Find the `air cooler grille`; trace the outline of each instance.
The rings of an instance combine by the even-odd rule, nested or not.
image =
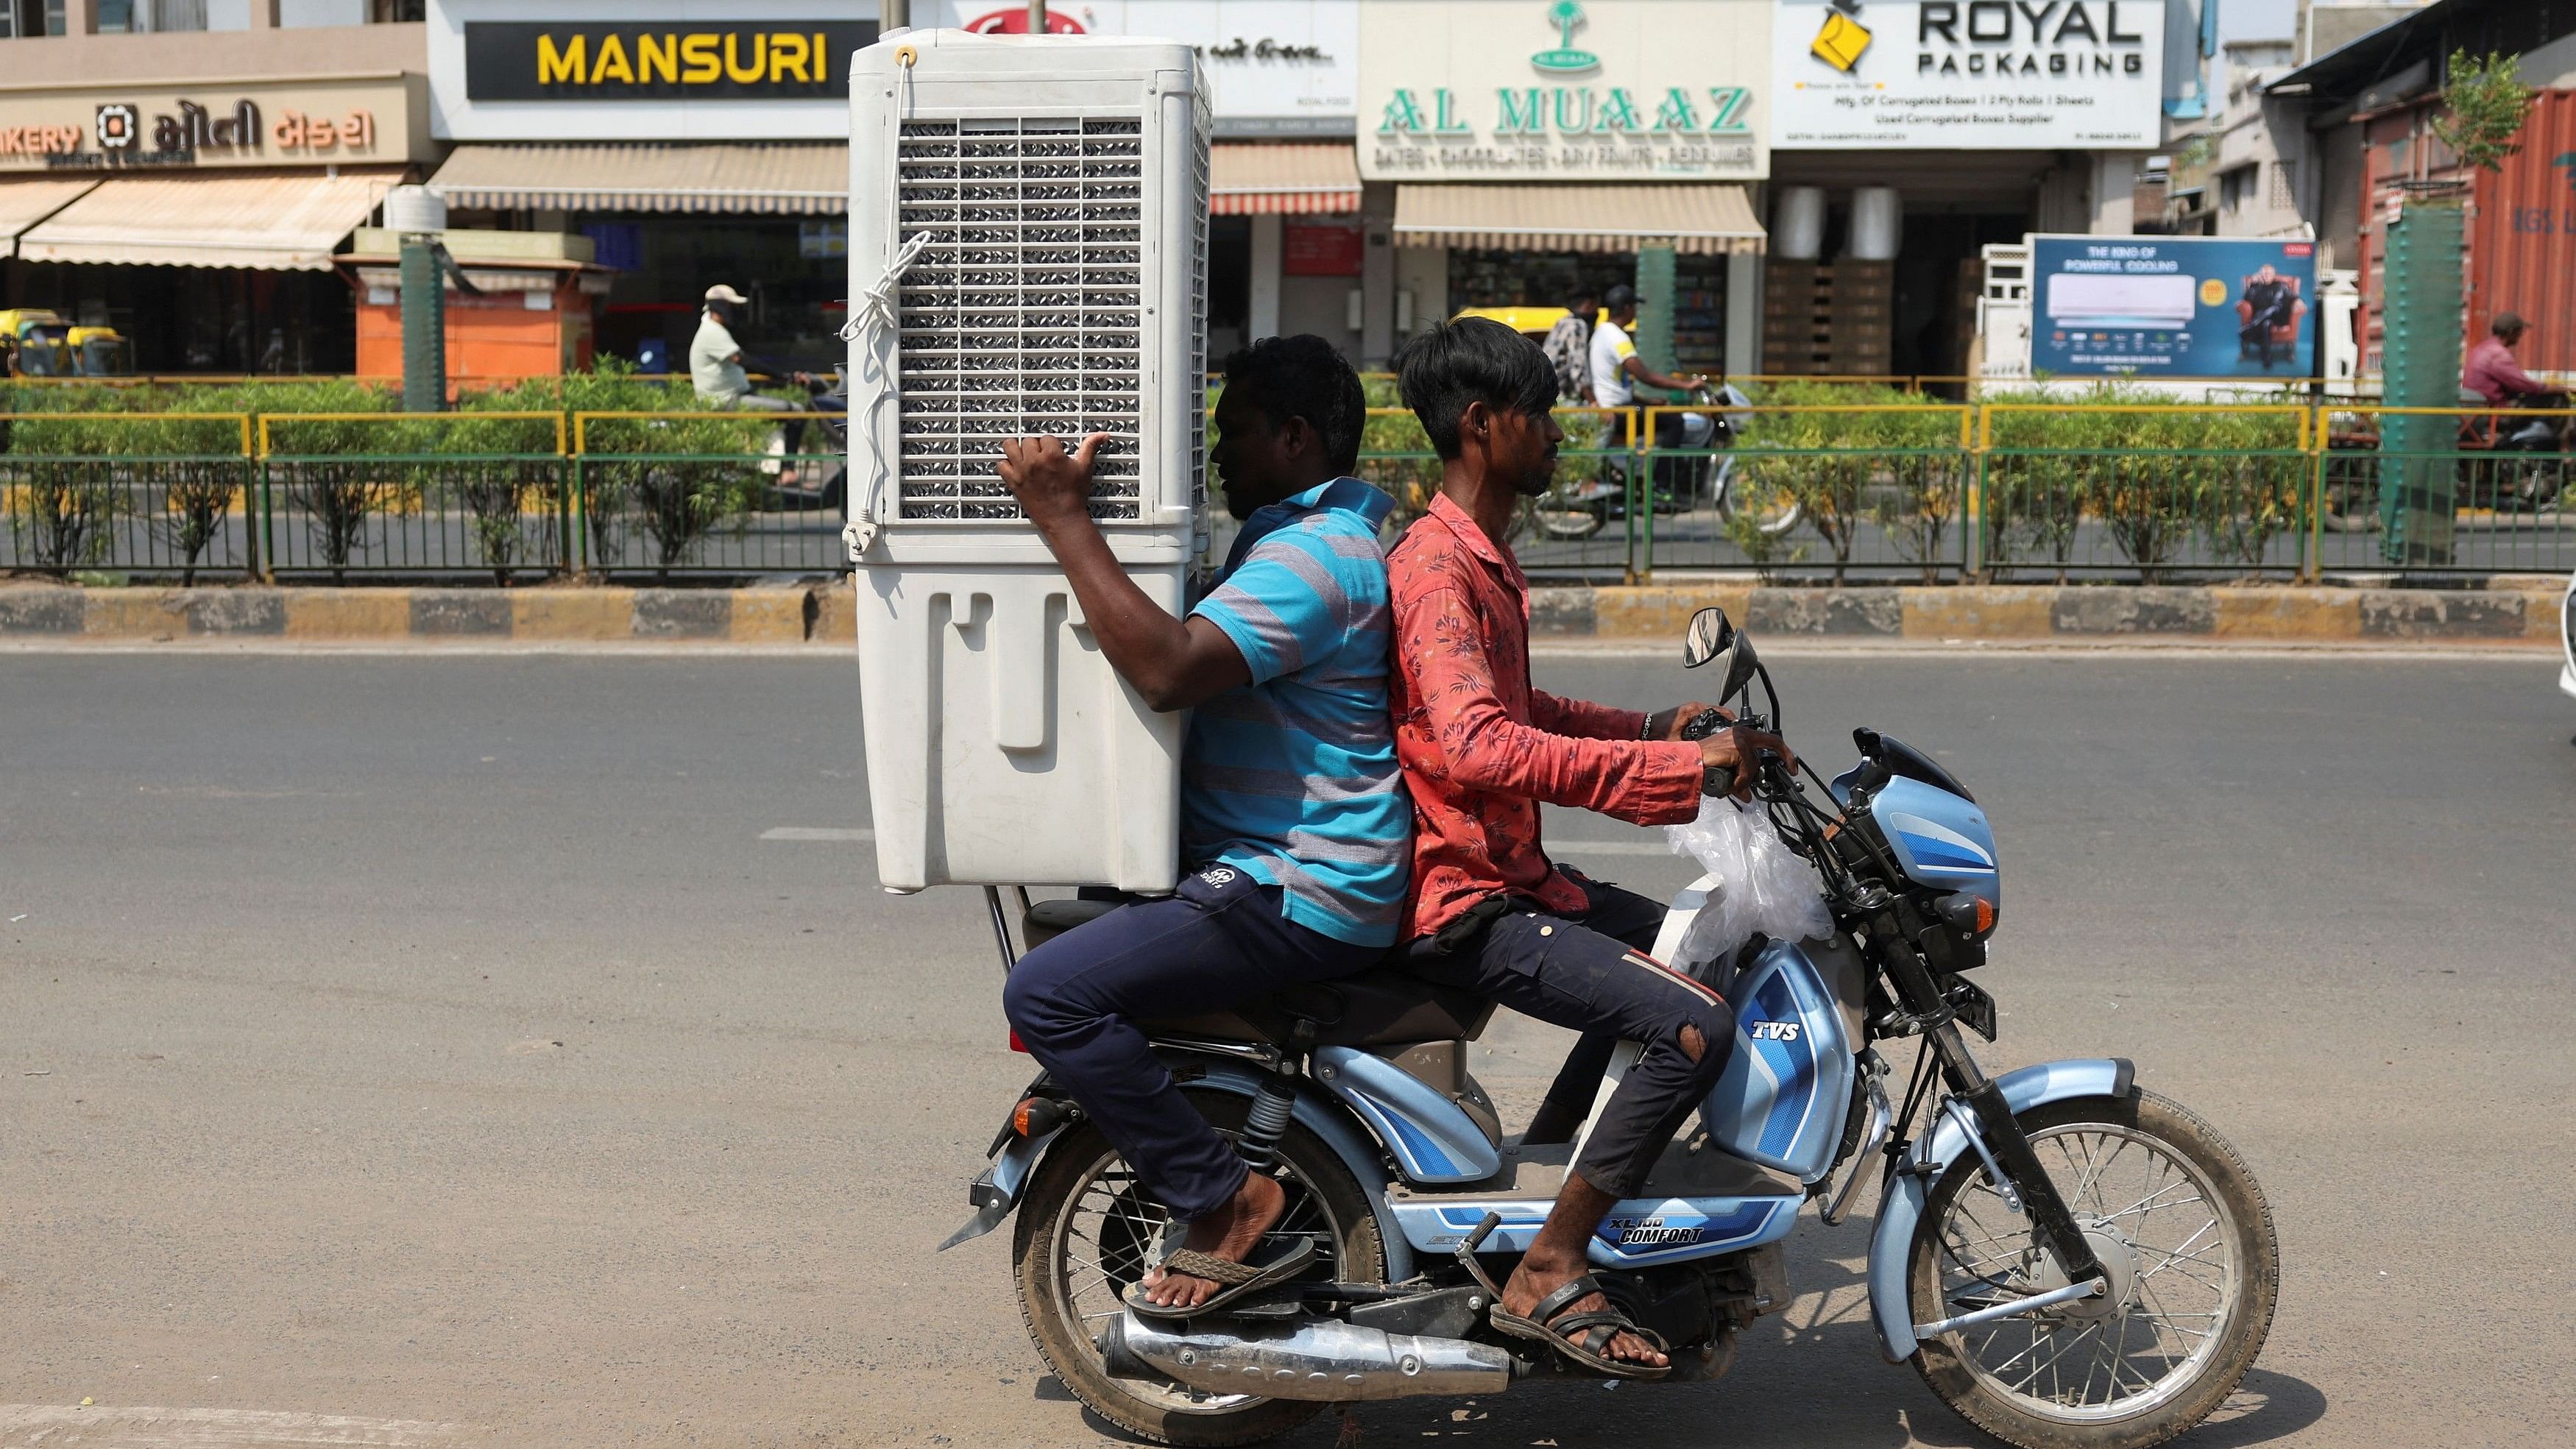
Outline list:
[[[1041,434],[1073,439],[1093,431],[1111,434],[1097,461],[1091,513],[1101,519],[1139,519],[1142,124],[1134,118],[905,121],[899,139],[900,236],[929,233],[931,241],[899,286],[899,516],[910,519],[1015,519],[1024,516],[992,470],[1004,439]]]

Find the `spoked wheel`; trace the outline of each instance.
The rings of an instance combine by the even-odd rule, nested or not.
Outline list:
[[[1601,511],[1591,509],[1551,507],[1550,500],[1542,498],[1534,510],[1533,517],[1538,531],[1547,538],[1559,541],[1579,541],[1597,535],[1606,524]]]
[[[2265,1341],[2278,1292],[2277,1242],[2266,1202],[2242,1160],[2208,1125],[2169,1099],[2142,1091],[2133,1103],[2096,1099],[2047,1105],[2020,1117],[2039,1157],[2105,1266],[2111,1285],[2106,1296],[1925,1339],[1914,1360],[1927,1385],[1965,1418],[2020,1449],[2144,1449],[2199,1424],[2235,1390]],[[2007,1209],[1976,1154],[1967,1153],[1934,1186],[1912,1248],[1908,1279],[1915,1322],[1927,1322],[2064,1286],[2064,1273],[2034,1239],[2030,1220]]]
[[[1765,478],[1765,470],[1754,468],[1734,468],[1723,465],[1717,486],[1717,506],[1722,519],[1744,518],[1763,538],[1779,538],[1794,530],[1803,518],[1802,504],[1786,488]]]
[[[1109,1378],[1095,1341],[1108,1323],[1122,1313],[1125,1291],[1179,1242],[1166,1211],[1147,1196],[1113,1145],[1087,1120],[1052,1147],[1019,1212],[1014,1238],[1014,1269],[1021,1306],[1034,1342],[1056,1376],[1090,1408],[1121,1428],[1157,1443],[1213,1449],[1262,1441],[1284,1434],[1321,1411],[1323,1403],[1207,1393],[1175,1383]],[[1315,1281],[1384,1282],[1384,1254],[1374,1215],[1358,1184],[1320,1139],[1293,1124],[1281,1141],[1279,1178],[1287,1191],[1287,1211],[1267,1242],[1303,1235],[1315,1243],[1319,1255],[1305,1276]],[[1193,1092],[1190,1100],[1229,1139],[1242,1122],[1248,1100],[1228,1093]]]

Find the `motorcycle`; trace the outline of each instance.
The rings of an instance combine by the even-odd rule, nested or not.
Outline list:
[[[2234,1391],[2264,1343],[2278,1294],[2277,1245],[2268,1205],[2248,1166],[2209,1124],[2169,1098],[2139,1087],[2125,1059],[2061,1060],[1987,1076],[1964,1036],[1996,1037],[1997,1003],[1976,981],[2001,903],[1996,843],[1984,813],[1948,770],[1890,735],[1859,729],[1857,763],[1814,793],[1774,755],[1755,766],[1754,796],[1785,844],[1811,864],[1834,925],[1829,938],[1750,941],[1719,959],[1687,959],[1690,925],[1728,886],[1705,874],[1672,898],[1656,954],[1729,1001],[1739,1024],[1729,1066],[1636,1200],[1617,1203],[1587,1247],[1592,1271],[1619,1310],[1673,1345],[1671,1381],[1712,1380],[1730,1367],[1738,1334],[1792,1302],[1783,1246],[1813,1199],[1820,1227],[1845,1223],[1868,1177],[1880,1193],[1867,1256],[1870,1320],[1887,1361],[1910,1364],[1941,1400],[1996,1438],[2025,1449],[2142,1449],[2197,1425]],[[1331,1405],[1422,1395],[1491,1395],[1535,1376],[1582,1376],[1564,1358],[1492,1327],[1496,1290],[1534,1238],[1581,1143],[1530,1147],[1509,1136],[1465,1064],[1492,1005],[1386,967],[1233,1012],[1145,1026],[1191,1102],[1286,1189],[1287,1211],[1258,1254],[1300,1236],[1316,1250],[1304,1277],[1185,1321],[1135,1315],[1122,1297],[1180,1238],[1094,1123],[1042,1072],[1008,1113],[968,1194],[975,1214],[941,1249],[990,1233],[1012,1216],[1014,1282],[1035,1345],[1061,1382],[1102,1417],[1153,1443],[1212,1447],[1275,1438]],[[1711,608],[1692,619],[1684,663],[1718,668],[1722,703],[1745,706],[1758,680],[1766,709],[1748,721],[1776,727],[1780,702],[1749,638]],[[1031,944],[1115,908],[1115,900],[1029,901],[1020,891],[1021,931]],[[1006,967],[1014,957],[1001,891],[988,888],[987,908]],[[1891,1097],[1891,1057],[1915,1047],[1902,1092]],[[1637,1059],[1631,1042],[1614,1057],[1613,1079]],[[1690,725],[1703,735],[1722,723],[1713,709]]]
[[[2454,469],[2454,495],[2460,508],[2488,508],[2500,513],[2544,513],[2559,508],[2576,446],[2576,428],[2565,414],[2499,409],[2478,394],[2464,392],[2452,451],[2439,460]],[[2370,532],[2381,528],[2380,502],[2384,468],[2376,455],[2383,442],[2377,419],[2344,418],[2330,424],[2321,523],[2336,532]]]
[[[804,436],[796,453],[789,454],[789,428],[783,423],[771,428],[764,443],[761,469],[769,480],[767,508],[780,511],[843,511],[846,500],[847,428],[847,393],[846,368],[836,363],[830,377],[811,375],[804,380],[809,394],[808,411],[822,415],[803,420]],[[791,465],[798,469],[791,483],[777,483]]]
[[[1736,482],[1735,460],[1729,453],[1737,429],[1750,420],[1750,399],[1729,383],[1700,395],[1721,410],[1657,414],[1655,446],[1649,454],[1648,497],[1655,516],[1673,516],[1708,501],[1723,518],[1730,518],[1746,503]],[[1534,520],[1541,535],[1559,541],[1580,541],[1629,516],[1631,458],[1623,454],[1605,457],[1593,477],[1559,487],[1535,503]],[[1803,515],[1799,504],[1783,499],[1757,506],[1757,526],[1766,537],[1781,537],[1795,528]]]

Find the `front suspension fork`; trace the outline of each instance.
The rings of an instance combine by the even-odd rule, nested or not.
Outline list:
[[[1954,1013],[1942,997],[1928,967],[1907,942],[1898,920],[1882,917],[1881,929],[1874,933],[1902,996],[1907,997],[1954,1094],[1974,1115],[1974,1125],[2005,1176],[2016,1190],[2043,1244],[2058,1260],[2071,1284],[2082,1284],[2104,1276],[2104,1268],[2016,1119],[2000,1087],[1984,1073],[1959,1032]]]

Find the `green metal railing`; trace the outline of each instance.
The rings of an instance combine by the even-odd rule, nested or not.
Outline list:
[[[2564,572],[2576,566],[2567,505],[2569,454],[2499,446],[2535,420],[2576,431],[2576,413],[2388,409],[2365,404],[1944,404],[1558,410],[1565,438],[1550,487],[1516,518],[1512,546],[1533,576],[1636,582],[1665,571],[1734,572],[1793,582],[1935,583],[1958,580],[2314,578],[2326,573],[2453,575]],[[510,582],[557,576],[673,576],[842,571],[843,459],[772,451],[775,424],[823,414],[467,412],[463,414],[0,414],[0,570],[307,581],[403,576]],[[1397,528],[1426,510],[1442,476],[1439,461],[1409,412],[1371,409],[1358,472],[1397,498]],[[1677,425],[1683,412],[1719,413],[1732,429],[1720,446],[1690,446]],[[2411,431],[2388,420],[2427,414]]]

